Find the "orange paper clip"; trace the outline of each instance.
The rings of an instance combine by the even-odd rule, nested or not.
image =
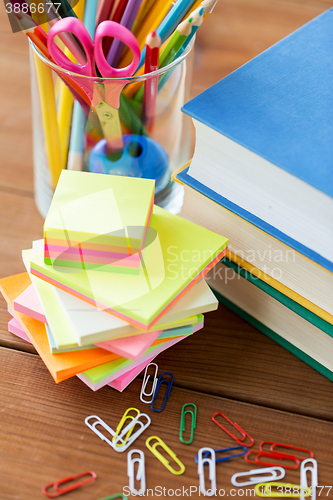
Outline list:
[[[217,412],[212,415],[212,420],[233,439],[242,446],[249,447],[251,447],[254,443],[254,439],[247,433],[235,422],[233,422],[223,414],[219,412]],[[218,422],[215,418],[217,415],[221,416],[228,422],[236,429],[240,432],[242,437],[238,437],[233,434],[227,429]],[[248,438],[251,441],[247,445],[244,441]]]
[[[77,475],[68,477],[52,483],[50,483],[42,488],[42,492],[49,498],[55,498],[79,487],[87,484],[93,481],[97,478],[97,474],[91,471],[87,471]],[[59,486],[79,478],[83,477],[89,475],[90,477],[85,480],[72,484],[69,486],[60,489]],[[54,492],[47,492],[47,490],[53,486]]]

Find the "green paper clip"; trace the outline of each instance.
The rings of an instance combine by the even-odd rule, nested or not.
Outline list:
[[[181,418],[180,429],[180,433],[179,437],[181,442],[185,444],[191,444],[193,440],[194,432],[196,425],[197,408],[195,404],[194,404],[188,403],[190,404],[184,404],[182,408]],[[191,430],[190,439],[186,441],[183,437],[183,433],[185,430],[185,420],[186,414],[190,414],[191,416]],[[185,410],[186,406],[191,406],[195,409],[193,411],[189,409]]]
[[[116,494],[106,497],[99,499],[100,500],[106,500],[119,499],[117,498],[124,500],[129,500],[127,499],[129,498],[124,495],[120,493],[117,494]]]

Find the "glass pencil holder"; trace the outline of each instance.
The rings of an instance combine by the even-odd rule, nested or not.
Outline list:
[[[30,40],[30,61],[32,106],[34,182],[35,202],[40,213],[45,218],[47,214],[58,178],[63,168],[108,174],[122,175],[155,179],[155,203],[173,213],[180,212],[183,199],[183,187],[171,181],[171,174],[192,157],[194,146],[194,131],[191,119],[181,112],[181,107],[190,97],[194,55],[194,38],[182,55],[170,64],[151,73],[124,78],[99,78],[82,76],[60,68],[44,56]]]

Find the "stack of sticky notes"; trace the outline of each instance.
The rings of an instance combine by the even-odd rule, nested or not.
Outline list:
[[[34,241],[31,249],[23,251],[22,256],[27,272],[0,280],[0,287],[13,317],[8,326],[12,333],[32,342],[57,383],[76,375],[92,389],[96,390],[108,384],[118,390],[123,390],[151,360],[164,350],[183,340],[203,327],[203,314],[217,308],[218,302],[203,278],[226,252],[228,240],[222,236],[196,225],[153,205],[154,195],[154,182],[150,180],[63,170],[44,227],[44,240]]]

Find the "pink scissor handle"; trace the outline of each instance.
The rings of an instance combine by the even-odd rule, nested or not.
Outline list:
[[[50,53],[57,65],[69,71],[87,76],[96,76],[94,65],[94,44],[87,30],[84,25],[79,19],[71,17],[67,17],[56,22],[49,31],[47,45]],[[73,34],[80,42],[84,51],[87,60],[85,64],[77,64],[72,62],[59,48],[54,41],[54,37],[64,32]]]
[[[98,25],[95,35],[95,50],[94,54],[97,65],[101,73],[104,78],[125,78],[133,75],[137,69],[140,59],[140,47],[134,35],[124,26],[112,21],[104,21]],[[105,37],[110,37],[118,39],[129,47],[133,54],[133,59],[131,63],[124,68],[113,68],[107,61],[104,55],[102,44]]]

